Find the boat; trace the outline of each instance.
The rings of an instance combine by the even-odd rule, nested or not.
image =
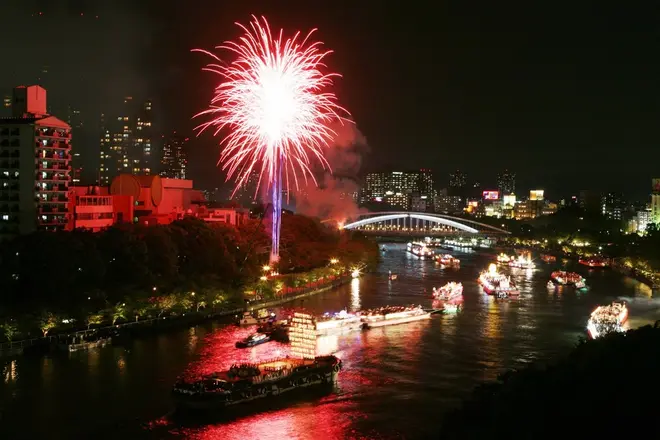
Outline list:
[[[459,312],[461,308],[461,305],[457,303],[447,303],[443,305],[445,306],[444,307],[443,311],[450,314],[454,314]]]
[[[254,333],[243,340],[236,342],[236,348],[247,348],[262,344],[270,341],[272,337],[268,334],[264,333]]]
[[[608,306],[599,306],[592,312],[587,325],[587,330],[591,338],[595,339],[606,334],[625,331],[623,327],[628,318],[628,310],[625,303],[616,301]]]
[[[553,289],[553,291],[557,287],[555,283],[553,283],[550,279],[546,285],[548,289]]]
[[[524,269],[534,269],[535,265],[531,259],[531,255],[528,253],[526,254],[521,254],[516,258],[512,258],[508,264],[510,267]]]
[[[419,306],[386,306],[380,308],[363,311],[361,312],[362,322],[362,328],[367,329],[416,321],[430,318],[431,313],[425,311]]]
[[[547,263],[551,263],[556,262],[556,257],[552,255],[546,254],[542,254],[541,257],[542,261],[546,262]]]
[[[396,275],[398,274],[392,274],[392,273],[390,270],[388,273],[388,279],[391,281],[396,280],[398,276]]]
[[[433,256],[433,251],[427,247],[425,243],[417,242],[411,242],[407,244],[407,251],[417,256],[422,259],[428,258]]]
[[[232,365],[228,370],[211,374],[203,377],[199,380],[190,382],[180,381],[175,385],[172,393],[177,409],[198,411],[219,410],[259,399],[274,397],[286,392],[301,388],[334,384],[342,365],[341,361],[333,355],[307,359],[287,358],[253,364]]]
[[[462,298],[463,287],[461,283],[454,282],[450,282],[445,285],[437,289],[433,287],[433,295],[435,299],[449,301],[458,299]]]
[[[478,280],[479,283],[487,294],[502,298],[516,297],[520,295],[520,292],[508,276],[497,272],[497,268],[495,264],[490,264],[489,268],[481,273]]]
[[[237,325],[245,326],[256,325],[264,324],[269,322],[273,322],[277,319],[275,313],[269,313],[264,309],[260,309],[255,317],[254,313],[247,311],[245,311],[241,317],[237,317]]]
[[[436,256],[436,261],[443,265],[448,266],[456,266],[460,265],[460,260],[456,258],[449,254],[444,254]]]
[[[326,313],[319,318],[313,319],[313,323],[316,336],[323,336],[343,333],[350,331],[362,329],[362,319],[360,315],[349,313],[345,310],[340,311],[340,312],[332,314],[330,313]]]
[[[596,257],[590,257],[588,258],[581,258],[578,260],[579,264],[593,268],[600,268],[609,267],[610,263],[609,259],[602,258]]]
[[[62,351],[68,352],[70,353],[78,351],[87,350],[104,347],[112,343],[112,337],[101,337],[96,339],[87,341],[81,338],[80,342],[76,342],[75,337],[72,343],[65,342],[57,344],[57,348]]]
[[[551,280],[555,283],[561,285],[565,285],[574,286],[578,288],[585,288],[586,286],[584,278],[580,275],[576,273],[572,272],[560,271],[555,271],[551,273]]]
[[[500,253],[497,257],[496,260],[498,264],[508,264],[513,260],[516,258],[514,256],[510,256],[504,253]]]

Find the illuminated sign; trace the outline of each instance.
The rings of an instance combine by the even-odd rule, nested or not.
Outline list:
[[[483,191],[482,195],[484,200],[498,200],[499,198],[499,191]]]
[[[529,199],[532,200],[544,200],[544,190],[530,190],[530,195]]]
[[[510,194],[508,195],[504,195],[503,198],[503,205],[505,205],[514,206],[516,203],[516,197],[514,194]]]

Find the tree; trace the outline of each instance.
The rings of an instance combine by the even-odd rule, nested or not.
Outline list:
[[[118,319],[126,319],[127,312],[126,309],[126,305],[123,301],[122,303],[117,303],[110,309],[109,314],[111,318],[112,321],[112,325],[116,325],[115,324]]]
[[[59,321],[58,317],[54,314],[50,312],[43,312],[39,318],[38,324],[41,331],[45,338],[51,330],[56,327]]]
[[[158,313],[157,317],[161,317],[162,314],[173,309],[177,304],[177,299],[175,295],[171,294],[163,296],[156,297],[154,301],[154,307],[157,309]]]
[[[11,320],[7,321],[5,321],[0,327],[4,336],[7,341],[11,342],[13,339],[18,333],[18,327],[15,321]]]
[[[87,325],[87,329],[89,330],[92,324],[93,325],[98,325],[102,323],[103,321],[103,315],[98,313],[92,313],[87,316],[85,321]]]

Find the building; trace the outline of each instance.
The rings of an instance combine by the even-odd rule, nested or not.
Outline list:
[[[189,140],[190,139],[174,132],[169,137],[165,138],[163,146],[163,156],[161,164],[161,170],[160,175],[164,177],[179,179],[186,179],[187,169],[187,145]]]
[[[200,207],[197,217],[207,222],[230,224],[234,226],[240,226],[249,220],[250,210],[245,208],[224,208]]]
[[[448,194],[457,196],[466,197],[467,195],[466,193],[467,179],[466,175],[459,170],[457,170],[453,173],[450,173],[449,178],[449,183]]]
[[[253,169],[247,178],[245,183],[236,189],[231,199],[243,206],[248,206],[257,204],[261,201],[258,192],[258,186],[260,178],[259,170]],[[299,193],[296,197],[304,197],[306,194]],[[216,197],[216,202],[223,198],[221,197]],[[286,200],[285,196],[283,194],[283,200]]]
[[[594,192],[589,190],[581,190],[578,197],[578,201],[580,208],[589,213],[595,214],[596,213],[601,213],[602,211],[600,194]]]
[[[79,144],[83,138],[81,134],[83,127],[83,122],[80,110],[75,109],[70,106],[68,108],[68,115],[67,122],[71,128],[72,136],[75,136],[78,140],[76,144],[72,145],[72,173],[71,171],[73,185],[80,185],[83,171],[82,156],[81,151],[83,147]]]
[[[71,181],[71,127],[63,121],[47,113],[46,90],[39,86],[21,86],[14,89],[12,103],[13,117],[0,119],[0,238],[8,238],[20,234],[26,234],[39,230],[57,230],[65,228],[69,220],[68,202],[69,188]]]
[[[4,96],[3,97],[2,104],[2,108],[3,110],[7,116],[11,115],[12,97],[7,95],[6,95]]]
[[[652,181],[651,209],[651,219],[653,223],[660,223],[660,178],[653,178]]]
[[[101,116],[100,160],[99,179],[101,185],[109,185],[116,176],[127,173],[137,175],[150,175],[155,173],[156,166],[155,162],[159,159],[152,145],[153,134],[152,117],[152,103],[148,100],[141,104],[137,104],[132,97],[126,97],[119,116],[115,118],[108,118],[106,114]]]
[[[67,229],[86,229],[97,232],[103,229],[119,223],[129,223],[133,221],[134,217],[134,200],[132,196],[110,195],[107,187],[90,186],[92,187],[76,186],[70,189],[69,198],[69,211],[71,214],[69,224]]]
[[[506,170],[498,175],[497,178],[497,183],[498,189],[501,194],[515,194],[515,174]]]
[[[423,170],[406,172],[399,171],[370,173],[366,176],[365,183],[358,198],[360,205],[364,205],[375,202],[388,204],[392,209],[411,210],[412,206],[413,198],[417,200],[425,200],[425,206],[432,211],[433,209],[433,198],[435,194],[433,187],[433,178],[431,170],[425,169],[421,169]]]
[[[623,201],[623,196],[618,193],[610,192],[603,195],[601,199],[601,212],[603,216],[609,219],[614,220],[622,220],[622,212],[624,204]]]

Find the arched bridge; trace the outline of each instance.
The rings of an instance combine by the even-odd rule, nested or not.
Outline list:
[[[343,225],[343,229],[358,230],[375,235],[393,235],[397,236],[408,235],[431,236],[456,235],[496,235],[511,234],[508,231],[483,223],[468,219],[439,214],[411,212],[380,212],[374,213],[362,214],[357,221]]]

